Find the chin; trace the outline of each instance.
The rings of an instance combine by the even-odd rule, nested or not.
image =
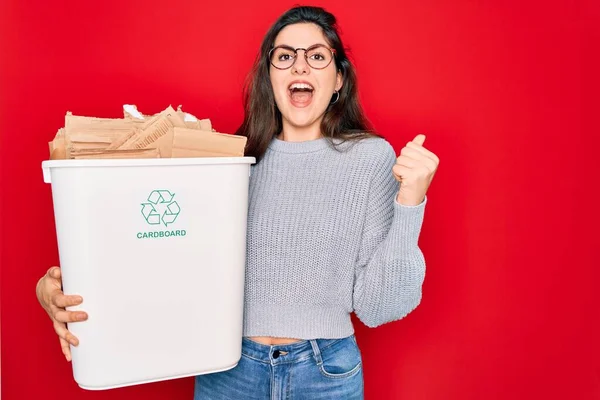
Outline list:
[[[287,119],[288,122],[295,127],[307,127],[311,126],[318,121],[316,120],[318,119],[307,117],[292,117]]]
[[[311,119],[310,120],[304,119],[288,119],[288,123],[295,128],[299,128],[300,129],[304,128],[308,128],[320,123],[320,121],[319,120]]]
[[[306,128],[314,125],[315,124],[319,124],[324,114],[323,112],[319,115],[314,115],[314,113],[308,113],[298,112],[294,109],[293,112],[286,115],[282,115],[283,117],[288,123],[296,128]]]

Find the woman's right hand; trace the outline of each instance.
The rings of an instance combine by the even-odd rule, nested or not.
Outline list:
[[[79,340],[67,329],[66,323],[85,321],[88,317],[87,313],[80,311],[67,311],[65,307],[72,306],[81,304],[83,300],[81,296],[73,295],[65,295],[62,290],[61,271],[59,267],[51,267],[47,272],[38,282],[36,288],[36,293],[38,300],[50,317],[53,322],[54,329],[59,337],[62,351],[68,361],[71,361],[71,353],[69,344],[76,346],[79,344]]]

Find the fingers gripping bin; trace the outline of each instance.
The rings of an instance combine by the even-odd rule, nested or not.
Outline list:
[[[241,355],[248,190],[250,167],[256,160],[250,157],[217,158],[97,160],[55,160],[42,162],[44,181],[51,184],[60,262],[63,274],[63,289],[66,294],[80,294],[84,300],[80,306],[68,308],[85,310],[89,316],[88,321],[69,324],[69,328],[80,340],[79,346],[71,348],[74,379],[84,389],[99,390],[227,370],[237,365]]]

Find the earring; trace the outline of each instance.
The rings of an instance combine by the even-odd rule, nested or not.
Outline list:
[[[337,103],[338,99],[339,101],[340,96],[339,92],[336,90],[335,89],[334,94],[337,94],[337,96],[335,100],[336,101],[330,102],[330,104],[334,104]]]

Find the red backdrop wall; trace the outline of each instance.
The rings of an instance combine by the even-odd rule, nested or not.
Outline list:
[[[426,146],[440,156],[440,168],[432,186],[421,241],[428,267],[422,304],[404,320],[370,330],[356,322],[358,340],[363,352],[367,399],[600,399],[598,263],[593,245],[598,245],[599,199],[596,191],[598,134],[599,8],[597,2],[441,1],[330,1],[319,2],[338,16],[346,43],[351,49],[358,69],[364,106],[377,129],[399,150],[418,133],[427,133]],[[47,157],[47,142],[63,124],[65,112],[119,118],[123,103],[135,103],[145,113],[157,112],[170,104],[211,119],[218,130],[231,133],[242,120],[241,87],[265,30],[293,1],[244,2],[235,6],[226,2],[171,2],[155,5],[139,0],[92,2],[2,1],[0,29],[2,189],[2,320],[2,393],[4,399],[192,399],[193,379],[184,379],[101,392],[86,392],[76,386],[48,319],[35,300],[34,284],[49,266],[58,263],[50,187],[42,182],[41,161]]]

